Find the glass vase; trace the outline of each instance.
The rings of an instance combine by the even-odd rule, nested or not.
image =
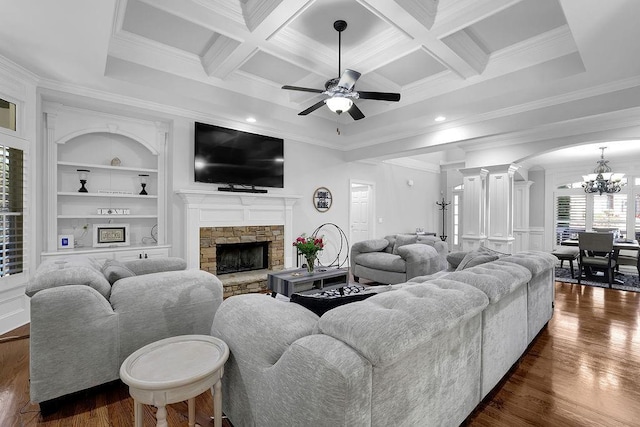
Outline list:
[[[306,261],[306,265],[307,271],[309,274],[313,274],[314,272],[316,258],[311,256],[307,256],[305,257]]]

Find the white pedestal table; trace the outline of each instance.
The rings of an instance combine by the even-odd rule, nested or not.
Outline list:
[[[195,426],[195,397],[211,388],[214,402],[214,427],[222,427],[221,382],[225,364],[229,355],[228,346],[220,339],[204,335],[184,335],[164,339],[147,345],[132,353],[123,363],[120,370],[120,379],[129,386],[129,391],[134,400],[135,427],[143,427],[142,404],[149,404],[158,407],[156,418],[158,427],[167,427],[165,405],[188,400],[189,426]]]

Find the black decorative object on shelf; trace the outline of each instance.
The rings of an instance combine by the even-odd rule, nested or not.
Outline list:
[[[441,202],[436,201],[436,204],[440,206],[440,208],[442,211],[442,235],[440,235],[440,237],[442,241],[446,241],[447,237],[448,237],[445,233],[445,217],[446,207],[451,204],[450,202],[446,202],[444,197],[443,197]]]
[[[87,169],[76,169],[79,174],[79,180],[81,184],[81,188],[77,192],[84,193],[88,193],[88,191],[85,185],[87,183],[88,173],[91,171]]]
[[[139,174],[138,176],[140,177],[140,181],[142,189],[139,195],[148,195],[147,191],[146,190],[147,182],[147,178],[150,176],[147,174]]]

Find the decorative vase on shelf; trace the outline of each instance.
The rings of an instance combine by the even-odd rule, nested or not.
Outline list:
[[[307,271],[309,274],[313,274],[314,272],[316,257],[308,256],[305,257],[306,261],[306,265]]]

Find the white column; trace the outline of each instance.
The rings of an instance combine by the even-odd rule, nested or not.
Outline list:
[[[511,164],[488,167],[488,189],[487,242],[489,247],[498,251],[508,253],[513,253],[514,249],[513,223],[514,203],[514,175],[519,166]]]
[[[530,203],[530,188],[534,181],[516,181],[514,184],[514,198],[513,202],[514,206],[514,236],[515,240],[514,245],[514,251],[517,252],[530,249],[530,223],[529,219]]]
[[[463,223],[462,248],[467,251],[476,249],[480,246],[484,245],[486,238],[486,196],[487,192],[486,183],[487,170],[482,168],[470,168],[459,170],[463,175],[463,186],[464,186],[462,215],[463,213]]]

